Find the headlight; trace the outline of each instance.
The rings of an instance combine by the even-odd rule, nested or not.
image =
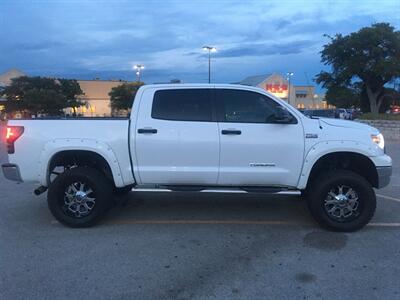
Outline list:
[[[372,142],[376,144],[383,150],[384,148],[384,138],[382,134],[380,133],[377,135],[371,135]]]

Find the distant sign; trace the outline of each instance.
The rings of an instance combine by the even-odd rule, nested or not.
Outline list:
[[[288,85],[286,84],[281,84],[277,83],[279,84],[266,84],[266,89],[267,91],[275,94],[276,93],[283,93],[288,91]]]
[[[278,81],[277,83],[276,81],[273,83],[267,83],[265,86],[266,91],[267,91],[282,99],[287,99],[288,97],[288,91],[289,87],[288,84],[281,82]]]

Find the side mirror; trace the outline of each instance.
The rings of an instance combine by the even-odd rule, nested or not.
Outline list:
[[[274,123],[287,124],[292,122],[293,120],[293,118],[285,109],[281,108],[277,108],[273,115]]]

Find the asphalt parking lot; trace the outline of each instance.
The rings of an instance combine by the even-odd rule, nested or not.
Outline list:
[[[366,229],[350,234],[328,232],[321,229],[312,221],[303,201],[299,196],[282,196],[257,194],[187,193],[131,193],[128,203],[113,210],[101,225],[87,229],[72,229],[64,227],[55,221],[48,210],[44,195],[37,197],[32,194],[33,185],[8,182],[0,175],[0,299],[233,299],[400,299],[400,142],[387,142],[387,150],[394,160],[394,172],[390,186],[378,192],[378,205],[375,217]],[[5,160],[4,145],[0,144],[0,160]]]

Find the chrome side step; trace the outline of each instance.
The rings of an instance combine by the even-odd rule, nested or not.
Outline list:
[[[265,193],[269,194],[290,195],[299,195],[302,193],[298,190],[294,190],[280,189],[275,188],[271,189],[265,188],[250,189],[232,188],[225,188],[227,187],[221,188],[214,187],[204,188],[182,188],[172,189],[164,187],[160,188],[156,187],[137,187],[132,189],[132,192],[183,192],[181,191],[188,192],[215,193],[240,193],[244,194],[253,193]]]

